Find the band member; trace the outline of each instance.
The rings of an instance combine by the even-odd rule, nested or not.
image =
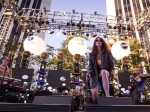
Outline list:
[[[10,57],[7,56],[3,56],[2,58],[2,62],[0,66],[0,76],[2,76],[12,78],[12,70],[9,66],[8,68],[8,65],[10,61]]]
[[[107,44],[102,38],[98,37],[97,37],[94,42],[92,49],[92,53],[91,51],[89,61],[88,71],[91,71],[87,73],[86,78],[87,82],[89,79],[90,83],[90,87],[92,90],[93,101],[98,95],[99,83],[99,77],[100,79],[101,77],[102,81],[100,81],[100,84],[101,82],[104,89],[106,96],[106,97],[110,97],[109,90],[109,78],[112,73],[113,78],[116,80],[118,80],[119,79],[115,76],[114,71],[114,60],[112,55]]]
[[[136,68],[136,77],[134,77],[132,73],[132,75],[130,75],[130,80],[131,84],[132,85],[128,86],[128,88],[130,91],[131,96],[134,104],[140,104],[141,100],[142,91],[144,90],[144,86],[145,80],[146,79],[142,78],[142,72],[141,68],[137,67],[139,68]]]

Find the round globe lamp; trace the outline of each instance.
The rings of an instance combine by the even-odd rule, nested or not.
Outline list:
[[[80,37],[74,37],[74,38],[70,40],[68,44],[68,48],[69,52],[73,55],[77,54],[84,55],[86,53],[87,49],[87,43],[85,39]]]
[[[116,42],[115,42],[111,48],[111,50],[113,57],[117,60],[121,60],[124,56],[128,56],[130,53],[130,46],[128,45],[129,44],[123,41],[118,41]]]
[[[30,36],[26,38],[23,45],[24,49],[24,50],[29,51],[33,54],[35,55],[39,55],[40,54],[44,51],[45,45],[45,44],[42,38],[41,38],[37,36]]]

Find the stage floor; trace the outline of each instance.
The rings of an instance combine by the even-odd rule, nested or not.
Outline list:
[[[19,103],[0,103],[0,111],[3,112],[5,111],[10,112],[32,112],[30,111],[35,112],[71,112],[71,105],[69,104],[39,104],[25,103],[27,104]],[[85,106],[85,110],[84,112],[150,112],[150,105],[87,105]],[[75,111],[78,112],[82,112],[84,111]]]

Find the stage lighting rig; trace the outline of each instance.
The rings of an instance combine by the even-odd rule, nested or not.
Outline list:
[[[93,32],[97,30],[98,28],[101,32],[105,32],[107,31],[101,31],[104,30],[103,27],[107,26],[105,25],[106,21],[105,20],[105,16],[103,15],[97,14],[97,12],[93,14],[77,12],[76,13],[74,9],[72,12],[57,11],[49,10],[43,9],[45,10],[39,9],[33,9],[27,8],[23,8],[16,14],[19,15],[17,19],[24,18],[25,21],[24,24],[21,24],[25,27],[29,26],[27,27],[34,26],[36,30],[37,29],[43,28],[47,29],[49,27],[54,28],[52,29],[56,30],[59,28],[60,30],[71,31],[92,32]],[[33,23],[29,22],[29,20],[31,21],[35,21]],[[59,27],[60,26],[62,27]]]

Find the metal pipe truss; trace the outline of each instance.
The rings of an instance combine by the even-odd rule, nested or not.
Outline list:
[[[98,15],[95,11],[94,14],[75,12],[75,10],[71,11],[73,12],[58,11],[50,10],[46,10],[45,8],[41,9],[23,8],[17,13],[16,12],[16,17],[19,21],[19,19],[23,19],[25,21],[20,24],[22,25],[26,28],[42,29],[49,30],[53,30],[57,29],[59,30],[70,31],[74,32],[81,31],[86,33],[87,32],[94,32],[105,33],[118,32],[118,29],[123,27],[131,26],[135,26],[135,19],[131,17],[127,17],[125,18],[121,17],[117,17],[109,15],[107,16],[99,14]],[[109,25],[118,27],[115,29],[111,28],[111,29],[108,27]],[[128,19],[128,22],[125,21]],[[127,33],[127,31],[125,28],[124,31],[126,30]]]
[[[94,33],[102,33],[109,34],[113,33],[117,34],[118,33],[122,35],[124,35],[128,34],[129,30],[128,31],[127,27],[131,27],[136,26],[135,18],[129,17],[119,17],[108,15],[107,16],[105,15],[97,14],[97,12],[95,12],[92,14],[79,12],[75,12],[75,10],[74,10],[71,12],[60,11],[48,10],[45,8],[41,9],[23,8],[19,10],[19,9],[14,0],[6,0],[5,4],[7,3],[8,4],[3,6],[7,9],[9,8],[7,7],[9,3],[9,6],[13,7],[13,14],[9,15],[9,13],[4,14],[7,15],[14,19],[14,20],[18,20],[23,19],[23,20],[22,24],[20,21],[20,24],[26,29],[37,29],[44,30],[42,29],[49,30],[53,30],[57,29],[59,30],[75,32]]]

